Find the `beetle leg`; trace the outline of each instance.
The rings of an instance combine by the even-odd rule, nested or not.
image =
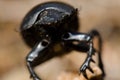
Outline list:
[[[90,30],[90,34],[94,37],[92,38],[97,37],[98,39],[98,45],[99,51],[97,51],[98,53],[98,62],[99,60],[98,64],[102,71],[103,72],[102,75],[105,76],[105,73],[103,64],[101,56],[102,56],[102,40],[101,36],[97,30],[92,30],[91,32]]]
[[[80,71],[84,76],[84,77],[88,79],[87,75],[86,74],[86,69],[89,69],[93,74],[93,71],[90,66],[90,62],[96,62],[92,59],[92,55],[95,53],[95,49],[93,48],[93,44],[92,37],[90,35],[81,33],[68,33],[63,36],[63,40],[68,41],[73,41],[86,42],[86,45],[88,43],[87,47],[88,45],[88,52],[87,57],[85,61],[82,65],[80,69]],[[79,44],[78,43],[78,45],[79,45]]]
[[[26,58],[27,64],[27,66],[31,75],[31,78],[32,76],[34,80],[41,80],[34,71],[33,68],[40,63],[38,61],[37,63],[37,58],[40,58],[42,60],[44,57],[42,56],[44,51],[48,46],[49,45],[49,41],[45,39],[44,39],[36,45],[28,55]],[[42,57],[40,57],[40,56],[41,56]]]
[[[93,74],[93,71],[90,66],[90,63],[91,61],[95,63],[95,62],[92,58],[92,56],[94,53],[93,49],[94,51],[93,47],[93,43],[92,40],[90,40],[89,45],[89,49],[87,57],[85,61],[81,67],[80,70],[81,74],[82,72],[86,79],[87,78],[88,80],[88,77],[84,75],[86,75],[86,69],[89,69]]]

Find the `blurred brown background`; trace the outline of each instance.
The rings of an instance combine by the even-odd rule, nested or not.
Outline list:
[[[103,59],[105,67],[106,73],[106,79],[104,80],[120,80],[120,32],[120,0],[53,0],[55,1],[62,1],[70,4],[77,8],[78,8],[79,12],[80,24],[80,30],[78,31],[87,32],[93,28],[98,29],[100,32],[102,36],[104,41],[103,52]],[[21,38],[19,30],[20,24],[22,20],[25,15],[31,8],[40,3],[48,1],[48,0],[4,0],[0,0],[0,80],[30,80],[29,78],[29,74],[25,65],[25,57],[30,50],[24,43]],[[78,69],[80,60],[80,56],[77,55],[80,55],[76,53],[70,55],[71,60],[67,60],[63,58],[56,58],[50,61],[44,65],[41,65],[40,68],[41,76],[45,76],[49,77],[50,80],[54,79],[52,75],[52,74],[57,75],[56,73],[57,73],[61,70],[67,69],[69,66],[69,69]],[[53,1],[51,0],[49,0],[49,1]]]

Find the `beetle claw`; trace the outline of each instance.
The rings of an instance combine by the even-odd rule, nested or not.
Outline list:
[[[90,72],[94,73],[94,70],[93,72],[92,68],[85,66],[87,67],[85,67],[80,70],[80,74],[81,72],[85,78],[88,79],[87,72],[86,74],[86,70],[87,68]]]
[[[38,77],[33,77],[34,80],[42,80]]]
[[[96,62],[91,58],[91,60],[94,64]]]
[[[91,67],[88,67],[89,71],[93,73],[94,73],[94,72]]]
[[[95,62],[92,58],[90,60],[89,57],[81,67],[80,71],[87,80],[88,78],[86,73],[86,69],[87,69],[91,72],[94,73],[94,72],[90,66],[89,63],[90,65],[90,61]]]
[[[84,72],[82,72],[83,76],[87,79],[88,79],[88,77],[86,73],[86,71]]]
[[[80,70],[80,71],[87,80],[88,78],[86,72],[87,67],[89,66],[85,64],[83,64],[83,65]]]

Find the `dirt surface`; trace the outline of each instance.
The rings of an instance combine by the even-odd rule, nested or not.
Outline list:
[[[80,23],[80,27],[79,31],[83,32],[87,32],[92,29],[94,28],[98,30],[101,34],[103,38],[104,43],[103,48],[103,54],[102,56],[105,68],[106,73],[106,77],[105,80],[120,80],[120,75],[119,77],[120,71],[120,62],[119,64],[120,58],[120,14],[120,0],[74,0],[55,0],[58,1],[62,1],[70,4],[77,8],[78,8],[79,12]],[[29,74],[25,65],[25,57],[30,50],[24,43],[20,35],[19,29],[20,25],[21,22],[26,13],[34,6],[42,2],[44,2],[49,1],[47,0],[19,0],[21,1],[15,0],[0,0],[0,49],[0,80],[30,80],[29,78]],[[76,53],[77,52],[72,52],[71,54],[66,57],[58,58],[53,59],[38,67],[36,70],[40,75],[43,79],[46,75],[50,80],[54,80],[54,77],[59,73],[67,69],[67,71],[77,71],[82,62],[83,58],[84,55]],[[78,79],[74,79],[72,80],[76,80]],[[67,75],[71,75],[71,72],[70,74]],[[52,1],[52,0],[48,0],[50,1]]]

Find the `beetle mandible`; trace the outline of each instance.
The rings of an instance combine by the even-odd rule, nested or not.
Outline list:
[[[84,33],[78,32],[79,23],[78,14],[78,10],[73,7],[72,6],[65,3],[59,2],[45,2],[47,3],[43,3],[35,7],[30,11],[28,13],[24,18],[20,28],[21,32],[21,34],[24,40],[32,49],[26,58],[27,64],[28,69],[32,78],[35,80],[41,80],[41,78],[37,76],[33,69],[38,65],[54,57],[60,56],[65,54],[68,53],[73,50],[77,50],[83,52],[87,52],[87,57],[86,59],[80,68],[79,72],[80,71],[83,74],[85,78],[88,78],[86,73],[86,69],[89,69],[93,74],[93,71],[91,67],[90,66],[90,62],[95,62],[92,57],[95,53],[96,51],[98,54],[99,66],[101,69],[103,73],[104,76],[105,74],[101,57],[102,44],[102,40],[100,35],[98,31],[96,30],[92,30],[88,33]],[[94,37],[97,37],[99,41],[99,51],[96,50],[93,46],[93,41]],[[76,40],[77,44],[73,44]]]

